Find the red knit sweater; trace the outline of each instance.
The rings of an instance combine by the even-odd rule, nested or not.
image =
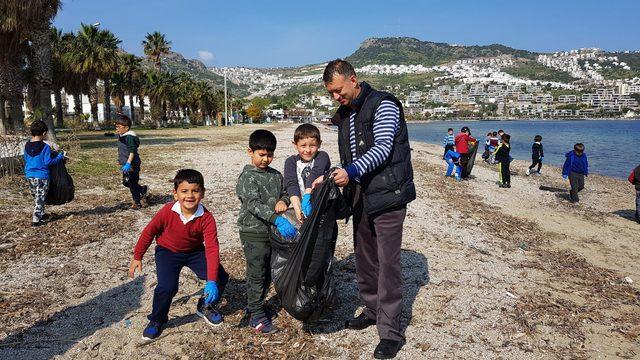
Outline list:
[[[219,245],[217,235],[217,229],[215,220],[212,214],[205,208],[203,215],[192,220],[184,224],[176,212],[172,211],[172,207],[175,202],[172,202],[165,205],[152,219],[142,232],[134,249],[134,260],[142,260],[143,256],[155,238],[157,244],[175,253],[186,253],[200,250],[204,246],[207,265],[207,280],[214,281],[218,281],[219,254]]]

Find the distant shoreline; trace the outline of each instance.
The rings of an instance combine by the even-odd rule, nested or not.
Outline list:
[[[536,118],[528,119],[513,119],[506,118],[502,119],[436,119],[414,120],[409,120],[405,122],[415,124],[425,124],[435,122],[479,122],[502,121],[546,121],[550,122],[559,121],[640,121],[640,118],[634,118],[630,119],[620,118],[569,118],[557,119],[559,118],[549,119]]]

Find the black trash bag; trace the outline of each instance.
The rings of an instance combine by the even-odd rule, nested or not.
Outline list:
[[[460,163],[461,168],[462,166],[461,173],[461,177],[466,178],[470,175],[473,168],[477,152],[478,146],[478,142],[474,142],[476,143],[471,147],[469,152],[465,154],[461,154]]]
[[[65,160],[50,167],[49,188],[45,200],[45,204],[50,205],[59,205],[71,202],[74,198],[74,185],[72,177],[69,174],[65,165]],[[52,152],[52,157],[57,156],[57,152]]]
[[[351,209],[346,203],[339,189],[331,179],[327,179],[316,188],[312,195],[313,212],[299,228],[296,236],[292,239],[286,239],[280,236],[276,228],[272,227],[271,247],[272,245],[271,268],[272,279],[276,290],[280,298],[282,307],[295,318],[302,321],[318,320],[322,315],[328,302],[331,298],[334,290],[332,272],[333,260],[338,230],[336,219],[345,219],[350,215]],[[294,211],[288,211],[284,214],[292,224],[297,224]]]

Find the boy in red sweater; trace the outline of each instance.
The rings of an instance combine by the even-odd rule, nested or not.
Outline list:
[[[216,223],[214,217],[201,203],[205,191],[203,175],[199,172],[191,169],[183,169],[178,171],[174,179],[174,201],[165,205],[153,218],[143,231],[134,249],[134,253],[129,270],[129,277],[133,278],[136,269],[142,270],[142,258],[154,239],[156,240],[155,257],[157,277],[157,285],[154,292],[152,313],[148,315],[149,323],[143,333],[143,340],[153,340],[159,336],[168,319],[168,314],[171,303],[178,290],[179,276],[182,267],[187,266],[201,279],[207,280],[204,290],[204,296],[199,299],[196,314],[204,319],[207,324],[214,326],[222,324],[223,320],[222,316],[215,308],[229,277],[220,263]]]

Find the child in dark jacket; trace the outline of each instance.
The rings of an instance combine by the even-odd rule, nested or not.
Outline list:
[[[543,146],[541,142],[542,140],[541,134],[534,137],[534,142],[532,146],[532,163],[526,171],[526,175],[531,175],[533,168],[537,166],[537,170],[534,171],[539,175],[541,174],[542,160],[544,156]]]
[[[635,186],[636,196],[636,207],[635,218],[638,223],[640,223],[640,163],[631,173],[628,179],[630,183],[634,185]]]
[[[495,159],[498,163],[500,180],[500,188],[510,188],[510,171],[509,167],[511,159],[509,154],[510,152],[510,135],[505,133],[501,138],[502,141],[495,153]]]
[[[133,202],[131,208],[138,211],[142,206],[141,200],[145,198],[148,192],[148,187],[139,185],[141,161],[138,151],[140,141],[138,137],[131,129],[131,121],[126,115],[118,114],[116,121],[116,131],[119,135],[118,140],[118,162],[121,167],[123,181],[123,185],[129,188],[132,196]]]
[[[563,171],[562,175],[564,180],[569,180],[571,189],[570,192],[570,202],[579,202],[579,198],[578,193],[584,189],[585,177],[588,176],[588,161],[586,153],[584,152],[585,148],[582,143],[576,143],[574,146],[574,150],[566,153],[566,159],[563,166]]]
[[[24,172],[31,192],[35,199],[35,205],[32,217],[32,226],[38,226],[42,224],[42,220],[46,219],[44,207],[45,207],[45,199],[48,191],[49,181],[50,167],[63,161],[64,156],[64,152],[60,151],[55,157],[51,157],[51,147],[43,141],[48,129],[47,125],[43,121],[37,120],[32,123],[30,128],[32,136],[31,140],[26,143],[23,157],[25,162]]]

